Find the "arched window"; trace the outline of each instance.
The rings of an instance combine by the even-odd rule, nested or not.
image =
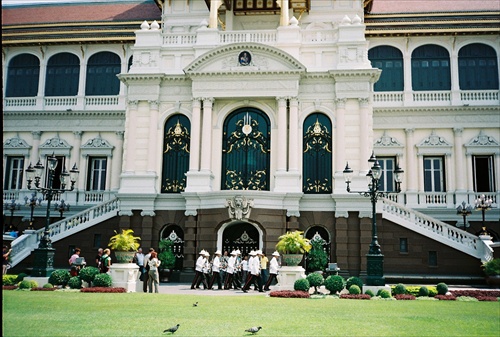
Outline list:
[[[412,54],[412,89],[415,91],[424,91],[451,90],[451,81],[449,55],[448,51],[444,48],[436,45],[424,45],[414,50]]]
[[[120,73],[121,67],[121,61],[119,56],[110,52],[99,52],[90,57],[87,64],[87,72],[85,96],[106,95],[118,95],[120,88],[120,82],[116,75]]]
[[[270,148],[270,123],[268,117],[260,110],[253,108],[243,108],[235,111],[229,115],[225,121],[223,133],[222,184],[221,189],[226,190],[269,190]]]
[[[369,50],[368,55],[373,67],[381,69],[382,71],[380,78],[374,85],[374,91],[382,92],[383,91],[404,91],[404,85],[403,57],[401,51],[396,48],[388,46],[378,46],[380,47],[375,47]]]
[[[186,178],[185,173],[189,170],[190,136],[190,121],[186,116],[178,114],[171,117],[166,121],[164,132],[163,159],[163,167],[161,185],[161,193],[179,193],[184,191],[186,186]]]
[[[40,64],[39,60],[36,56],[29,54],[22,54],[16,56],[9,62],[8,71],[6,93],[6,97],[32,97],[37,96],[38,92],[39,76]]]
[[[45,96],[76,96],[78,92],[78,88],[80,68],[79,60],[76,55],[69,53],[59,53],[50,58],[47,64],[47,70],[45,86]]]
[[[465,90],[486,90],[491,89],[495,90],[499,88],[499,80],[498,73],[497,56],[494,49],[486,44],[475,43],[462,47],[459,51],[458,57],[459,67],[459,81],[460,89]]]
[[[332,192],[332,146],[331,123],[328,117],[320,113],[314,113],[307,117],[304,122],[303,147],[303,192],[311,194],[327,194]]]

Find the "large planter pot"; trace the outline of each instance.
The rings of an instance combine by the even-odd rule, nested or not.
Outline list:
[[[283,254],[283,260],[287,267],[288,266],[298,266],[302,260],[304,254]]]
[[[136,252],[130,251],[114,251],[117,261],[117,263],[131,263],[134,257],[135,253]]]

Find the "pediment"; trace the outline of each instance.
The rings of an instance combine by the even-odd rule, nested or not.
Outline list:
[[[231,75],[235,75],[243,73],[248,74],[291,74],[295,75],[305,73],[306,69],[296,58],[281,50],[267,45],[246,43],[221,46],[200,56],[185,68],[184,71],[187,75],[196,76]]]

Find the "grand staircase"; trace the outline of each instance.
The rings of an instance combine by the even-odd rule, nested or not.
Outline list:
[[[49,227],[50,238],[52,242],[56,242],[111,218],[117,215],[119,208],[119,200],[116,198],[98,205],[94,206],[74,215],[63,219],[52,224]],[[25,230],[24,234],[11,243],[12,252],[11,253],[11,266],[14,267],[24,259],[30,255],[33,250],[39,246],[40,241],[43,236],[45,228],[37,230]]]
[[[493,259],[493,250],[487,242],[474,235],[426,215],[401,205],[388,199],[384,199],[377,211],[382,213],[383,218],[425,236],[479,259],[483,262]],[[51,242],[56,242],[111,218],[117,215],[120,207],[119,200],[116,198],[90,208],[52,224],[49,226]],[[38,230],[28,231],[12,242],[11,265],[15,266],[25,258],[30,255],[33,250],[38,247],[40,240],[43,236],[44,228]]]

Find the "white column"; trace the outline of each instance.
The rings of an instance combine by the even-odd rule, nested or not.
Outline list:
[[[209,24],[209,28],[217,28],[218,26],[218,8],[219,8],[221,4],[221,0],[211,0],[210,3],[210,13]]]
[[[43,52],[40,62],[40,69],[39,78],[38,91],[37,96],[40,97],[44,97],[45,86],[47,70],[47,65],[46,60]]]
[[[41,131],[32,131],[33,141],[32,153],[31,154],[30,161],[33,165],[33,166],[38,162],[39,158],[39,151],[40,141],[42,133]]]
[[[420,178],[417,176],[418,172],[416,172],[417,166],[416,158],[415,154],[414,145],[414,128],[405,129],[406,137],[406,165],[404,177],[405,177],[406,181],[407,190],[412,191],[417,191],[417,183]]]
[[[129,101],[127,110],[126,115],[126,124],[125,131],[127,135],[124,146],[125,150],[125,171],[130,172],[134,171],[134,160],[136,145],[135,147],[136,137],[136,129],[134,123],[136,116],[138,112],[138,101]]]
[[[277,97],[278,105],[278,144],[277,150],[278,148],[277,159],[277,171],[286,171],[286,163],[287,147],[286,149],[287,141],[287,117],[286,102],[286,98],[282,97]]]
[[[157,163],[158,153],[157,148],[158,150],[158,122],[159,106],[159,102],[155,100],[149,100],[149,115],[150,119],[149,128],[149,136],[148,159],[147,172],[156,172],[157,166],[156,168]]]
[[[199,171],[200,146],[201,116],[201,102],[199,98],[193,98],[192,113],[191,130],[190,149],[190,160],[189,171]]]
[[[412,91],[412,87],[411,64],[411,54],[408,49],[408,44],[409,38],[406,39],[407,44],[405,52],[403,56],[404,60],[403,59],[404,83],[404,99],[403,104],[406,105],[411,104],[413,100]]]
[[[358,100],[360,107],[360,122],[359,126],[360,138],[360,171],[368,172],[370,164],[368,160],[370,157],[371,149],[373,148],[373,144],[370,144],[369,141],[370,136],[369,123],[368,98],[359,98]]]
[[[451,99],[453,105],[457,104],[461,104],[461,100],[459,82],[459,74],[458,55],[458,51],[455,47],[456,45],[455,40],[456,38],[454,37],[451,54],[450,61],[451,83]]]
[[[418,187],[418,191],[420,192],[424,192],[425,188],[424,187],[424,168],[423,160],[424,158],[422,154],[417,154],[417,162],[418,160],[417,167],[417,171]],[[411,178],[408,180],[412,180]]]
[[[73,152],[73,158],[70,157],[67,164],[68,165],[67,170],[71,170],[74,164],[76,164],[81,173],[82,172],[84,171],[82,166],[81,165],[80,151],[83,132],[81,131],[77,131],[73,132],[75,140],[75,144]],[[79,174],[79,180],[76,185],[77,190],[78,189],[85,189],[85,174]]]
[[[280,5],[280,26],[288,26],[289,24],[289,0],[278,0],[278,4]]]
[[[466,154],[467,176],[467,186],[468,192],[474,192],[474,182],[473,169],[472,154],[467,152]],[[470,201],[473,202],[473,200]]]
[[[290,117],[289,125],[290,123],[289,136],[289,171],[299,171],[299,154],[303,152],[299,148],[299,136],[298,106],[298,102],[297,98],[290,98]]]
[[[117,139],[116,146],[114,150],[113,155],[111,159],[111,171],[108,173],[111,177],[111,182],[108,188],[108,189],[113,190],[118,190],[120,181],[119,180],[122,169],[123,151],[123,147],[124,131],[116,131],[116,135]]]
[[[466,189],[466,176],[464,175],[463,154],[463,150],[462,146],[463,142],[462,137],[463,132],[463,128],[453,128],[454,134],[454,140],[455,170],[456,174],[455,175],[455,183],[456,189],[462,191]]]
[[[82,61],[80,65],[80,71],[79,78],[78,91],[77,96],[80,97],[85,97],[85,91],[86,75],[87,63],[85,59],[82,59]]]
[[[334,140],[335,138],[335,152],[333,157],[335,158],[334,168],[334,172],[338,172],[341,174],[346,164],[345,147],[345,107],[346,99],[336,99],[336,116],[335,135]]]
[[[201,164],[201,171],[210,171],[211,167],[212,131],[212,111],[214,99],[212,98],[203,98],[203,116],[202,135],[202,139]]]

